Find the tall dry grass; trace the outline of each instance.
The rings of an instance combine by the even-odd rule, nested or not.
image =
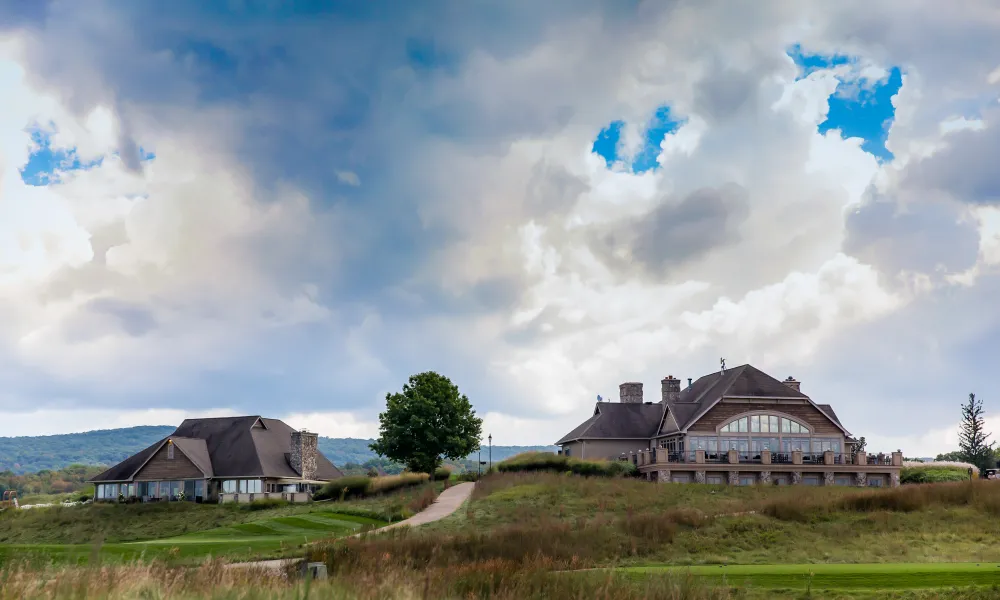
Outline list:
[[[673,576],[637,579],[610,572],[576,575],[552,573],[544,563],[530,567],[498,560],[463,565],[452,569],[409,570],[397,567],[357,573],[348,578],[334,577],[324,581],[311,581],[263,570],[229,569],[220,562],[213,562],[196,569],[169,568],[154,564],[38,570],[19,566],[7,566],[0,573],[0,600],[75,598],[80,600],[101,599],[113,600],[136,599],[230,599],[234,600],[323,598],[348,600],[427,599],[563,600],[585,598],[676,600],[723,600],[735,597],[728,589],[708,587],[687,576]]]
[[[817,494],[778,498],[765,503],[760,511],[769,516],[788,521],[808,522],[826,518],[837,512],[850,512],[865,513],[881,511],[902,512],[912,512],[935,507],[970,507],[995,516],[1000,516],[1000,483],[993,481],[974,480],[965,482],[902,486],[897,488],[859,491],[840,496],[832,497]]]

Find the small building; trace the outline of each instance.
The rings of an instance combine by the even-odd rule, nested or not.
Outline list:
[[[170,435],[112,467],[90,481],[95,484],[95,501],[139,501],[248,502],[265,499],[280,499],[295,502],[308,501],[319,487],[342,476],[342,472],[318,451],[318,434],[293,429],[281,420],[252,416],[187,419]]]
[[[898,486],[902,460],[901,452],[871,456],[854,450],[855,441],[829,404],[818,404],[800,390],[800,382],[791,377],[781,381],[748,364],[706,375],[682,388],[680,380],[670,376],[661,380],[661,396],[658,402],[644,402],[642,382],[628,382],[620,384],[620,402],[597,402],[593,415],[557,442],[561,454],[588,459],[616,459],[633,461],[644,478],[661,482],[693,482],[739,485],[774,484]]]

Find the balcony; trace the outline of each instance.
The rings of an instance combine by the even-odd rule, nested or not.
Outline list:
[[[722,452],[699,450],[680,452],[660,448],[632,452],[621,458],[641,467],[657,464],[725,464],[796,465],[838,465],[877,466],[902,466],[902,454],[896,451],[890,455],[881,454],[874,456],[868,456],[862,452],[855,455],[852,460],[852,455],[829,451],[821,453],[806,453],[799,451],[773,453],[768,450],[750,452],[731,450]]]

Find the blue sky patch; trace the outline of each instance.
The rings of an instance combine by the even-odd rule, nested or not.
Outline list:
[[[819,132],[823,134],[834,129],[839,130],[844,138],[857,137],[863,139],[862,149],[884,162],[894,157],[885,146],[888,132],[894,118],[895,109],[891,101],[902,86],[902,70],[893,66],[889,71],[888,77],[878,82],[865,82],[864,86],[856,82],[841,82],[836,91],[830,98],[827,119],[819,125]],[[839,54],[825,55],[805,53],[798,44],[788,49],[788,54],[801,69],[798,80],[815,71],[858,62],[857,58]]]
[[[646,125],[643,144],[631,161],[631,172],[638,174],[658,168],[657,158],[661,151],[660,146],[665,136],[677,130],[684,120],[673,119],[669,106],[662,106],[656,110],[651,120]],[[619,120],[611,123],[600,131],[593,144],[592,151],[603,158],[609,168],[624,157],[619,156],[619,146],[621,139],[621,132],[625,125],[624,121]]]
[[[34,130],[31,134],[31,138],[37,146],[30,155],[27,164],[20,171],[22,181],[28,185],[39,186],[45,186],[59,181],[59,173],[77,170],[84,170],[100,166],[103,162],[103,157],[87,162],[82,162],[74,149],[52,149],[50,141],[50,135],[44,131]],[[139,152],[141,161],[145,162],[155,158],[155,154],[140,147]],[[117,152],[111,155],[116,156]]]
[[[604,158],[608,169],[615,163],[618,158],[618,146],[623,128],[625,123],[619,120],[611,123],[606,127],[600,131],[592,146],[592,152]]]

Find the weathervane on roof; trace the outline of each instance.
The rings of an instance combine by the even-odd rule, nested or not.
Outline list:
[[[720,357],[721,371],[722,372],[724,373],[726,369],[725,363],[725,359]]]

